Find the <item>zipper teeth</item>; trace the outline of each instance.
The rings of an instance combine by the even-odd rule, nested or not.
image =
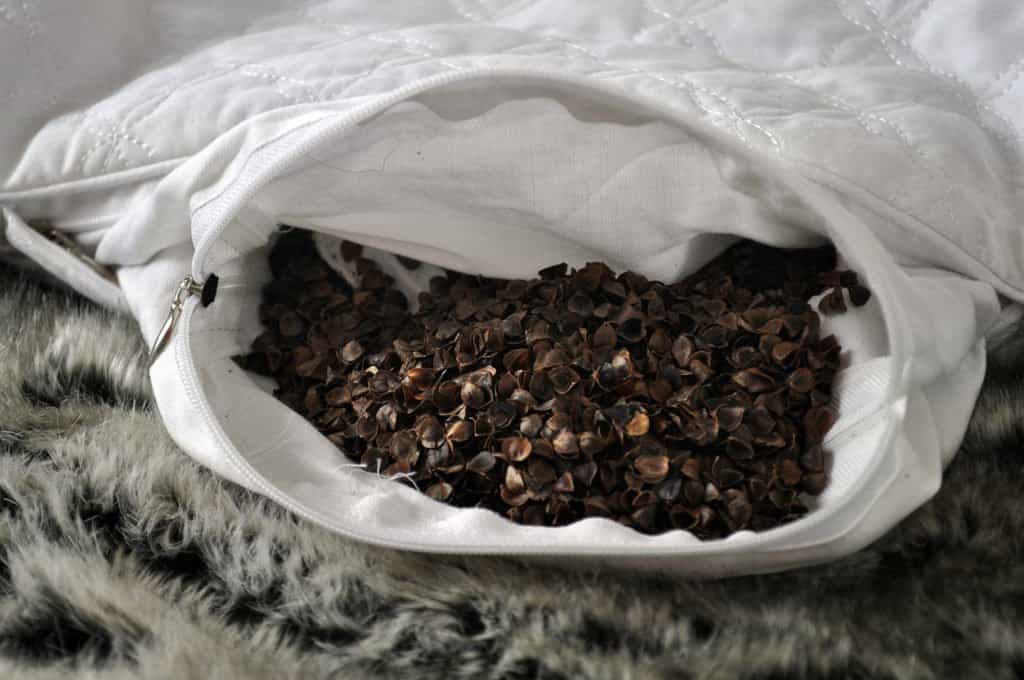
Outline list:
[[[187,397],[200,414],[228,462],[247,480],[251,487],[308,521],[324,526],[343,536],[378,546],[448,555],[463,555],[468,554],[562,556],[580,555],[625,557],[679,557],[685,554],[714,553],[724,546],[728,549],[729,538],[714,541],[689,543],[669,548],[658,546],[634,546],[623,552],[597,546],[573,546],[565,550],[552,550],[549,546],[533,549],[528,547],[511,549],[498,545],[474,547],[469,546],[454,550],[447,550],[435,544],[403,540],[383,539],[378,536],[355,531],[315,512],[310,511],[265,481],[247,464],[220,426],[200,389],[189,341],[192,316],[198,305],[193,296],[186,302],[179,324],[180,332],[175,334],[173,342],[176,363]],[[739,532],[732,535],[740,541],[746,532]]]
[[[739,543],[746,549],[774,552],[784,548],[769,542],[749,543],[749,532],[734,533],[731,546],[730,538],[665,547],[659,546],[630,546],[626,551],[596,546],[572,546],[565,549],[554,549],[550,546],[535,548],[510,548],[499,545],[473,547],[468,546],[455,550],[447,550],[435,544],[404,540],[387,539],[353,530],[316,512],[312,512],[269,483],[246,462],[221,427],[200,388],[189,340],[192,315],[199,306],[196,297],[191,295],[185,304],[179,322],[179,331],[172,341],[178,371],[188,399],[200,414],[226,459],[248,482],[251,487],[307,520],[328,528],[342,536],[379,546],[448,555],[469,554],[563,556],[581,555],[623,557],[682,557],[690,555],[725,559],[737,556],[732,552]],[[852,431],[871,426],[889,410],[883,407],[870,410],[836,438],[841,440]],[[880,386],[885,384],[875,369],[870,384]],[[858,390],[859,395],[867,396],[870,389]],[[690,532],[676,530],[691,536]]]
[[[680,123],[680,117],[678,112],[648,97],[628,94],[601,81],[585,76],[578,76],[537,68],[473,67],[454,72],[448,71],[406,85],[342,116],[329,127],[294,148],[291,153],[293,157],[306,153],[327,138],[340,133],[355,124],[421,92],[442,85],[471,80],[481,76],[534,78],[552,84],[563,84],[637,103],[669,120]],[[889,305],[882,303],[882,310],[892,357],[901,361],[894,364],[894,374],[889,386],[890,397],[898,397],[907,393],[914,356],[903,337],[908,333],[896,333],[891,330],[903,326],[899,317]],[[200,281],[206,278],[206,262],[214,240],[220,237],[228,226],[228,221],[223,218],[224,204],[213,209],[212,219],[215,225],[196,242],[192,265],[193,277]],[[880,297],[892,298],[890,287],[884,276],[873,282]],[[223,199],[225,193],[236,187],[245,173],[244,169],[228,183],[228,188],[202,205]],[[308,126],[322,123],[325,118],[319,118],[302,126],[286,131],[266,143],[271,144]],[[249,199],[256,189],[250,187],[238,198]],[[801,179],[821,189],[824,185],[806,178]],[[764,156],[752,149],[743,150],[756,156]],[[719,140],[725,139],[735,147],[734,141],[720,136]],[[193,220],[201,206],[191,212]],[[787,167],[787,171],[799,176],[797,172]],[[265,144],[251,153],[255,155]]]
[[[613,552],[606,548],[576,546],[564,551],[534,549],[505,550],[502,546],[474,548],[469,547],[455,551],[446,551],[435,545],[406,541],[387,540],[353,531],[317,514],[309,512],[254,474],[221,428],[199,388],[188,336],[195,303],[189,300],[183,314],[182,332],[175,334],[176,359],[190,402],[200,413],[228,460],[255,488],[298,515],[348,537],[376,545],[446,554],[599,555],[636,556],[679,556],[728,550],[727,539],[676,546],[672,548],[633,546],[626,552]],[[619,97],[628,96],[605,84],[540,69],[474,68],[453,73],[447,72],[410,84],[344,115],[329,127],[291,150],[293,157],[309,151],[324,140],[385,109],[430,88],[487,75],[530,77],[581,87]],[[211,218],[215,225],[204,234],[197,243],[192,265],[194,279],[205,279],[205,266],[214,240],[221,237],[228,225],[222,214],[226,210],[223,204],[214,208]],[[883,314],[893,355],[903,355],[906,350],[904,338],[891,330],[900,324],[892,309],[883,304]],[[910,377],[910,356],[901,368],[895,363],[886,396],[893,397],[902,388],[904,393]],[[678,122],[679,113],[641,96],[645,107]],[[772,542],[750,543],[742,540],[750,551],[780,549]],[[891,447],[895,434],[895,419],[890,418],[882,446]],[[828,518],[811,516],[799,522],[806,527],[820,524]],[[225,192],[237,187],[244,174],[244,170],[230,181]],[[251,185],[234,198],[243,200],[250,197],[255,190]],[[273,143],[301,129],[294,127],[267,143]],[[877,294],[891,293],[883,276]],[[843,530],[827,540],[834,540],[851,529],[853,524],[847,523]],[[866,473],[855,487],[861,487],[868,482]],[[306,125],[323,123],[321,118]],[[223,200],[223,193],[211,200]],[[878,465],[868,473],[879,472]],[[746,531],[732,535],[741,537]]]
[[[312,150],[326,138],[336,135],[362,120],[381,112],[393,105],[431,88],[484,76],[519,77],[540,79],[550,83],[560,83],[632,101],[641,100],[644,107],[678,123],[680,119],[678,112],[646,97],[629,95],[600,81],[584,76],[577,76],[541,69],[512,69],[500,67],[473,67],[454,72],[448,71],[411,83],[343,115],[329,127],[291,150],[293,158]],[[214,209],[212,216],[215,226],[202,235],[196,244],[192,263],[193,277],[200,281],[206,278],[206,263],[212,243],[226,231],[229,222],[223,218],[224,204]],[[890,386],[894,391],[899,385],[906,393],[912,360],[901,335],[888,332],[891,354],[904,360],[902,369],[894,365],[897,372]],[[266,146],[292,134],[307,126],[322,123],[325,118],[319,118],[296,128],[287,130],[251,153],[254,154]],[[882,308],[886,328],[894,328],[900,321],[888,306],[883,303]],[[237,185],[245,173],[244,169],[228,183],[229,187],[203,205],[223,199],[224,194]],[[878,293],[892,293],[885,279],[873,283],[881,288]],[[249,199],[256,189],[249,187],[238,198]],[[821,185],[805,178],[808,183],[821,187]],[[191,212],[193,218],[202,207]],[[758,151],[746,150],[759,156]]]
[[[395,104],[431,88],[464,80],[469,80],[482,75],[502,71],[502,69],[474,68],[453,72],[446,72],[412,83],[366,105],[357,108],[335,121],[328,130],[323,131],[292,150],[292,154],[299,155],[315,148],[323,139],[339,133],[368,117],[385,110]],[[193,262],[193,272],[197,279],[201,280],[206,277],[205,264],[212,242],[221,235],[229,224],[220,218],[221,209],[214,213],[217,218],[216,226],[203,235],[197,244]],[[271,143],[283,137],[295,133],[299,128],[285,131],[281,136],[274,138]],[[245,171],[244,167],[239,176],[230,181],[227,185],[234,186]],[[323,122],[322,118],[307,124],[312,125]]]

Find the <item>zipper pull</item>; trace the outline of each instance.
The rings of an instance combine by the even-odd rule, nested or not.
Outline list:
[[[158,334],[149,354],[149,364],[151,367],[162,350],[169,344],[185,303],[188,298],[195,295],[201,296],[201,300],[204,307],[209,305],[216,295],[218,279],[215,275],[211,275],[202,283],[198,282],[190,276],[186,276],[181,282],[175,292],[170,305],[169,313]]]

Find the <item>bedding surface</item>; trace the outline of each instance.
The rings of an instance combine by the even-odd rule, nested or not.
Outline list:
[[[332,534],[203,469],[173,444],[159,419],[145,376],[145,347],[132,320],[0,270],[0,470],[0,676],[7,678],[253,678],[570,680],[743,678],[747,680],[849,678],[869,679],[1017,678],[1024,663],[1024,576],[1024,502],[1019,491],[1024,482],[1024,345],[1021,328],[989,354],[991,370],[963,450],[950,465],[938,496],[865,551],[827,565],[776,575],[691,583],[665,582],[633,574],[578,572],[499,559],[425,556],[379,549]]]

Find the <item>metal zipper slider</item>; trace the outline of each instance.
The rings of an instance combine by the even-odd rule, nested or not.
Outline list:
[[[162,351],[170,341],[186,301],[190,296],[201,295],[205,298],[204,290],[206,286],[196,281],[190,276],[186,276],[181,282],[175,292],[170,305],[169,313],[163,324],[149,353],[149,361],[150,367]],[[216,290],[216,277],[211,277],[214,291]]]

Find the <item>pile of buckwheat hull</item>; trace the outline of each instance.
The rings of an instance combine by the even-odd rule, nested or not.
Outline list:
[[[741,529],[764,530],[798,518],[807,511],[800,495],[819,495],[827,485],[822,441],[837,417],[829,401],[841,349],[834,336],[819,337],[820,317],[807,300],[827,291],[818,308],[829,315],[866,302],[870,294],[850,271],[838,272],[832,248],[783,251],[745,241],[733,247],[692,276],[669,286],[629,272],[618,275],[594,262],[575,272],[560,264],[540,272],[539,279],[506,281],[452,273],[432,280],[414,315],[390,279],[351,242],[342,246],[342,256],[361,272],[360,288],[354,290],[321,260],[307,232],[293,231],[281,236],[270,254],[273,279],[266,287],[260,313],[267,330],[239,362],[247,369],[275,377],[278,397],[317,426],[341,451],[368,470],[409,483],[440,502],[489,508],[518,523],[559,526],[590,516],[605,516],[648,534],[683,528],[702,538],[719,538]]]

